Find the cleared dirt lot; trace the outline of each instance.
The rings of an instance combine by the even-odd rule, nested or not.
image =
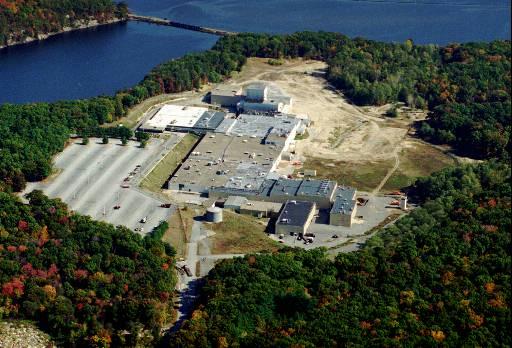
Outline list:
[[[59,174],[43,182],[29,184],[24,193],[37,189],[43,190],[49,197],[60,198],[69,205],[71,209],[99,220],[106,221],[115,225],[124,225],[132,229],[143,227],[144,232],[148,232],[162,220],[167,220],[172,213],[173,209],[159,207],[163,201],[144,192],[137,187],[138,180],[148,172],[165,152],[166,142],[172,143],[175,139],[171,138],[165,141],[160,139],[151,139],[144,149],[138,147],[138,142],[129,142],[126,146],[122,146],[119,140],[111,140],[109,144],[101,144],[101,140],[91,139],[88,145],[82,145],[80,140],[75,140],[61,153],[54,159],[54,165],[58,169]],[[128,181],[124,181],[135,169],[137,173]],[[147,215],[147,223],[140,223],[139,220]],[[115,205],[120,205],[120,209],[114,209]],[[121,185],[130,186],[124,189]]]
[[[295,151],[304,162],[306,168],[317,169],[319,176],[336,180],[340,183],[354,186],[361,190],[371,191],[375,193],[403,187],[412,182],[415,177],[428,175],[433,171],[438,170],[455,162],[452,157],[428,144],[419,142],[408,133],[411,125],[414,121],[423,119],[427,115],[424,111],[401,108],[398,118],[389,118],[384,115],[391,105],[376,107],[359,107],[352,104],[338,91],[328,84],[325,78],[326,64],[322,62],[298,60],[285,61],[282,66],[270,66],[265,59],[251,58],[241,72],[235,75],[228,83],[242,86],[254,81],[266,81],[276,85],[293,98],[292,114],[308,114],[313,124],[308,130],[308,136],[296,142]]]

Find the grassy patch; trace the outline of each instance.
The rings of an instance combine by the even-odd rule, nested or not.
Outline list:
[[[197,135],[187,134],[158,164],[142,181],[140,185],[141,187],[154,192],[160,192],[163,185],[170,175],[179,165],[187,154],[197,142],[198,138]]]
[[[163,236],[162,241],[166,242],[173,246],[176,250],[176,254],[178,258],[186,256],[186,243],[190,240],[191,231],[194,220],[193,220],[196,215],[195,210],[188,208],[179,208],[171,217],[168,222],[169,224],[169,228]]]
[[[335,127],[331,132],[329,137],[328,140],[329,145],[333,148],[334,148],[338,147],[340,142],[340,138],[342,134],[342,128],[340,127]]]
[[[384,186],[383,190],[394,190],[403,188],[412,184],[418,177],[427,176],[448,166],[456,164],[454,159],[442,152],[441,150],[420,142],[413,142],[411,146],[403,149],[400,155],[400,163],[399,167]]]
[[[224,221],[220,223],[211,225],[206,227],[217,233],[210,238],[212,242],[212,254],[239,253],[243,253],[267,251],[275,251],[279,249],[279,244],[268,237],[265,232],[265,225],[259,223],[257,218],[250,216],[233,213],[224,210]]]
[[[309,134],[307,130],[305,130],[303,134],[296,134],[296,135],[294,139],[295,140],[303,140],[309,138]]]
[[[275,66],[280,66],[284,64],[284,61],[281,59],[270,59],[266,62],[270,65]]]
[[[317,169],[317,178],[324,178],[334,180],[340,184],[352,186],[362,191],[370,191],[379,185],[380,181],[384,178],[387,173],[393,166],[394,160],[359,163],[353,163],[314,158],[308,157],[304,164],[304,169]]]

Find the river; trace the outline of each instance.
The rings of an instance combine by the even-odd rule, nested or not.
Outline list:
[[[416,43],[441,45],[452,42],[487,41],[498,39],[510,39],[510,0],[289,0],[127,0],[128,5],[133,12],[163,17],[183,22],[236,31],[259,31],[275,33],[288,33],[300,30],[320,30],[341,32],[352,37],[359,36],[382,41],[401,42],[411,37]],[[121,89],[129,87],[140,81],[151,68],[164,61],[181,56],[189,52],[200,51],[211,47],[218,38],[214,36],[142,23],[131,22],[63,34],[44,41],[6,49],[0,51],[0,102],[20,103],[82,98],[105,94],[112,94]]]

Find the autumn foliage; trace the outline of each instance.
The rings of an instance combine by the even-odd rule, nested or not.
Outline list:
[[[28,37],[37,37],[38,35],[61,31],[65,27],[70,27],[74,26],[76,21],[83,20],[88,21],[94,19],[100,22],[104,22],[115,17],[124,18],[127,10],[125,5],[115,5],[111,0],[85,0],[81,1],[65,0],[53,0],[49,1],[31,0],[0,0],[0,46],[24,40]]]
[[[30,205],[21,204],[14,196],[0,192],[0,229],[7,232],[0,235],[0,316],[4,319],[22,319],[35,320],[60,346],[129,346],[137,344],[142,329],[147,329],[146,336],[155,339],[159,334],[159,328],[171,315],[170,301],[175,282],[173,249],[157,240],[145,240],[128,229],[91,221],[88,217],[71,214],[60,200],[50,200],[37,190],[29,195]]]

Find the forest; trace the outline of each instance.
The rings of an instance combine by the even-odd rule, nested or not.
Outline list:
[[[59,199],[49,199],[38,190],[28,194],[29,204],[24,204],[12,195],[0,192],[0,318],[14,318],[34,320],[61,346],[80,346],[97,347],[126,345],[132,346],[139,341],[138,334],[146,330],[157,339],[163,326],[172,317],[172,294],[176,281],[173,265],[175,252],[170,246],[154,238],[144,238],[121,225],[116,227],[70,212]]]
[[[333,262],[328,259],[324,250],[289,250],[267,255],[250,255],[232,260],[225,260],[207,276],[201,299],[191,318],[170,340],[175,347],[331,347],[340,346],[433,347],[437,346],[460,347],[506,347],[512,345],[511,335],[506,334],[511,324],[511,269],[510,165],[493,162],[447,169],[416,183],[412,189],[414,194],[424,205],[375,236],[358,252],[337,255]]]
[[[22,42],[27,38],[35,38],[39,35],[43,35],[54,32],[60,32],[66,27],[74,27],[77,21],[82,21],[97,20],[100,24],[115,18],[126,19],[128,12],[126,4],[122,3],[116,5],[110,0],[0,0],[0,46],[6,45],[18,42]]]

